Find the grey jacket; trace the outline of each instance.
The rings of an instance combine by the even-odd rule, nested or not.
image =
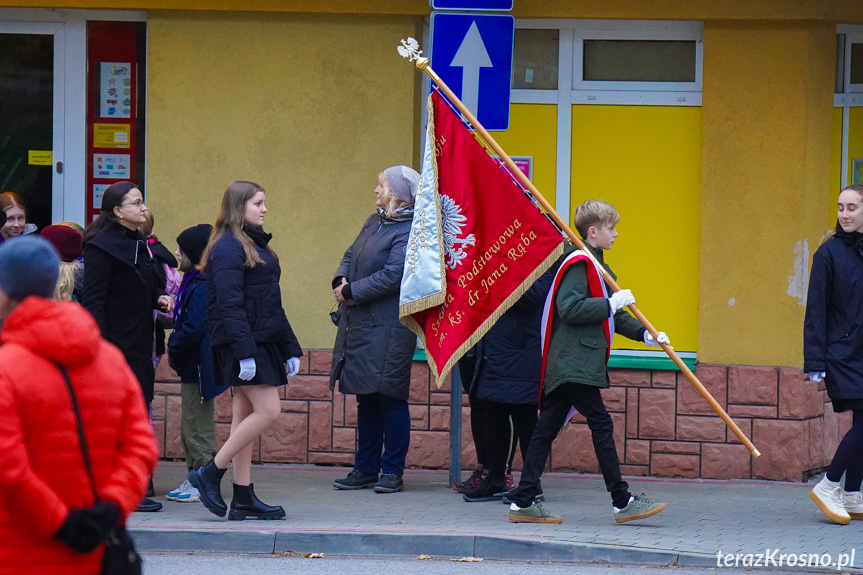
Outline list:
[[[334,286],[344,277],[349,283],[349,292],[354,305],[342,305],[334,348],[330,380],[331,390],[339,380],[339,392],[353,395],[379,393],[399,399],[407,399],[409,395],[411,364],[416,344],[416,336],[400,323],[398,317],[399,292],[411,220],[395,221],[384,218],[377,213],[368,218],[355,241],[346,252],[335,274]]]

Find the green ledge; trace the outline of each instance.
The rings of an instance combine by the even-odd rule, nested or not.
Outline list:
[[[661,352],[638,352],[628,351],[624,352],[612,351],[608,367],[622,369],[672,370],[679,370],[679,368],[669,359],[667,355]],[[680,352],[679,354],[685,365],[693,371],[696,366],[696,354],[691,352]],[[414,354],[413,361],[426,361],[425,349],[417,349]]]

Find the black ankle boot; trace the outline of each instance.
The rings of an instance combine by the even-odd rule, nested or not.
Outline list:
[[[208,464],[188,473],[188,480],[199,492],[200,500],[208,510],[220,517],[224,517],[227,511],[227,506],[222,497],[220,491],[220,482],[227,469],[218,469],[212,459]]]
[[[284,509],[280,506],[271,506],[264,503],[259,500],[254,492],[253,484],[245,486],[233,484],[233,497],[230,508],[230,512],[228,516],[229,520],[242,520],[248,518],[252,519],[269,520],[282,519],[286,515]]]

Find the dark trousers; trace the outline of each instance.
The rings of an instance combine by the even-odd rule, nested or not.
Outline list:
[[[542,406],[538,422],[527,451],[519,484],[512,500],[520,507],[526,507],[532,504],[534,498],[539,492],[539,480],[550,453],[552,444],[563,424],[571,406],[586,418],[591,432],[594,448],[607,489],[611,495],[614,507],[622,508],[627,505],[630,497],[627,483],[622,480],[619,462],[613,435],[613,423],[604,405],[599,387],[570,383],[564,383],[542,399]]]
[[[502,481],[510,470],[516,442],[520,445],[523,459],[527,457],[527,449],[537,423],[537,405],[523,405],[493,402],[485,402],[484,435],[488,453],[488,466],[490,479]]]
[[[840,480],[843,473],[845,473],[845,491],[859,491],[863,480],[863,410],[853,410],[853,424],[841,441],[826,472],[827,479],[836,482]]]
[[[402,475],[410,440],[410,415],[407,400],[397,399],[379,393],[357,395],[358,407],[358,442],[354,469],[363,473],[379,473]]]

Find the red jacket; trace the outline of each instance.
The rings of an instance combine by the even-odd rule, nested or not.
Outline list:
[[[0,332],[0,513],[0,574],[94,574],[100,571],[102,548],[88,555],[76,553],[54,538],[71,508],[92,506],[94,500],[80,449],[75,415],[64,379],[53,362],[64,365],[72,381],[79,404],[99,498],[116,503],[121,508],[123,521],[139,504],[159,454],[146,411],[141,388],[118,349],[102,339],[96,322],[84,309],[74,302],[58,302],[32,297],[26,299],[8,315]]]

